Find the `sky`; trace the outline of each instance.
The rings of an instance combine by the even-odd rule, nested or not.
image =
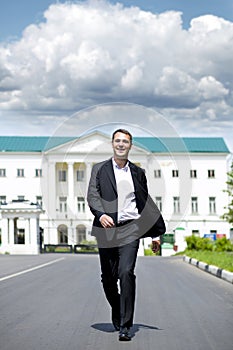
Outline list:
[[[1,0],[0,10],[0,135],[79,135],[93,128],[103,128],[107,130],[118,125],[128,125],[138,134],[152,134],[156,136],[200,136],[223,137],[232,153],[233,150],[233,0],[168,0],[106,1],[93,0],[89,1],[9,0]]]

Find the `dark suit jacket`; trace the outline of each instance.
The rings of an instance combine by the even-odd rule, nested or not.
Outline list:
[[[94,216],[92,231],[92,235],[97,236],[97,238],[102,227],[100,223],[99,218],[104,214],[111,216],[115,224],[117,224],[117,190],[113,167],[111,158],[109,160],[96,164],[93,167],[89,185],[87,199],[90,209]],[[140,238],[149,237],[156,237],[164,234],[166,230],[163,218],[156,205],[148,194],[147,181],[144,171],[133,163],[129,162],[132,178],[134,185],[136,201],[136,205],[141,216],[139,219],[134,220],[137,224],[140,230]]]

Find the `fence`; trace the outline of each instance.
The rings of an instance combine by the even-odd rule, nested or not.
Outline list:
[[[98,253],[98,249],[97,245],[91,244],[92,245],[84,244],[78,244],[73,246],[68,244],[45,244],[43,249],[42,250],[43,253],[66,253],[85,254],[96,254]]]

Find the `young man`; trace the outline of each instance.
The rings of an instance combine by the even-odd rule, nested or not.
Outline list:
[[[132,146],[132,136],[126,129],[118,129],[113,133],[112,138],[113,158],[94,165],[92,171],[87,198],[90,209],[94,216],[92,234],[96,237],[98,244],[101,269],[101,278],[105,295],[112,309],[112,322],[116,330],[119,330],[119,341],[127,341],[131,340],[130,329],[133,324],[136,285],[134,272],[139,244],[140,238],[147,237],[156,237],[165,233],[165,225],[160,212],[148,194],[147,181],[144,171],[139,167],[129,161],[128,158],[129,152]],[[118,278],[120,282],[120,295],[118,289]]]

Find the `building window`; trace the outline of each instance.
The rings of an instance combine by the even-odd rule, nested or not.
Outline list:
[[[77,197],[77,207],[78,213],[84,213],[85,211],[85,198],[83,197]]]
[[[6,196],[1,195],[0,198],[0,204],[6,204]]]
[[[155,171],[154,169],[154,177],[157,178],[161,178],[161,170],[160,169],[156,169]]]
[[[208,178],[215,178],[215,170],[208,170]]]
[[[177,170],[172,170],[172,177],[179,177],[179,171]]]
[[[6,169],[0,169],[0,177],[6,177]]]
[[[35,176],[38,177],[42,177],[42,169],[35,169]]]
[[[212,214],[216,214],[216,198],[214,197],[209,197],[209,213]]]
[[[198,212],[198,198],[196,197],[192,197],[191,200],[191,210],[192,214],[197,214]]]
[[[59,182],[66,182],[67,180],[66,181],[67,177],[67,171],[65,170],[59,170],[59,174],[58,172],[59,176]]]
[[[155,202],[160,212],[161,211],[162,213],[162,197],[155,197]]]
[[[192,235],[199,237],[200,237],[200,233],[199,230],[192,230]]]
[[[197,178],[197,171],[195,170],[190,170],[190,177],[193,178]]]
[[[77,243],[79,243],[79,244],[84,241],[86,240],[86,230],[85,226],[81,225],[79,227],[78,225],[76,229],[77,237]]]
[[[43,205],[42,196],[36,196],[36,201],[37,205],[41,206],[39,207],[42,208],[43,208]]]
[[[77,181],[84,181],[84,170],[77,170],[77,174],[76,172],[77,176]]]
[[[173,197],[173,206],[174,214],[179,214],[180,212],[180,198],[178,197]]]
[[[23,195],[18,195],[17,198],[17,200],[23,202],[25,200],[25,196]]]
[[[17,177],[24,177],[24,169],[17,169]]]
[[[67,197],[59,197],[59,209],[60,213],[66,213],[67,211]]]

